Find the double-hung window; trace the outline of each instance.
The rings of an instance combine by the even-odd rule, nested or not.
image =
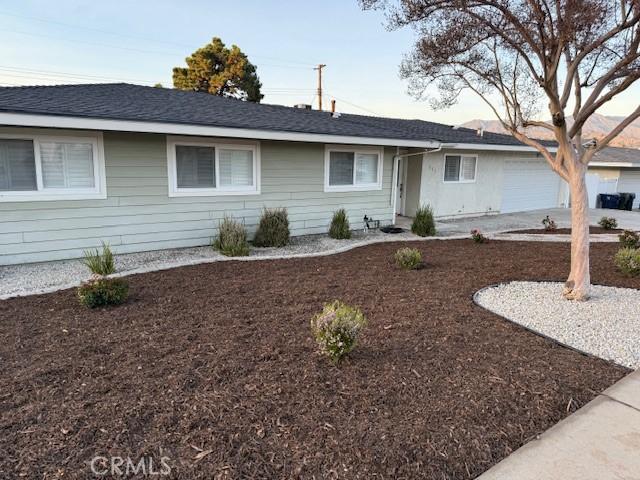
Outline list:
[[[0,201],[26,201],[106,198],[106,191],[104,179],[104,166],[101,137],[95,136],[65,137],[38,135],[9,135],[0,135]]]
[[[377,190],[382,189],[382,164],[383,154],[382,150],[377,148],[357,147],[327,146],[325,153],[325,191]]]
[[[259,194],[259,149],[257,144],[235,143],[231,144],[189,139],[169,138],[167,142],[169,165],[169,196],[185,196]]]
[[[477,156],[471,155],[445,155],[444,172],[444,182],[469,183],[475,181],[476,176]]]

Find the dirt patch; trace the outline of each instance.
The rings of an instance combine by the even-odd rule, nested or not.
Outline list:
[[[472,303],[472,293],[487,285],[510,280],[563,280],[568,271],[570,246],[564,243],[494,242],[478,246],[470,240],[378,244],[327,257],[257,262],[219,262],[131,276],[131,299],[120,307],[90,311],[79,306],[73,290],[0,302],[0,478],[90,478],[89,462],[95,455],[140,458],[168,459],[172,478],[426,478],[449,479],[473,478],[572,412],[629,372],[621,367],[568,350],[497,317]],[[323,303],[337,298],[362,308],[370,323],[357,349],[337,368],[318,355],[307,324]],[[593,283],[640,288],[640,280],[620,276],[611,265],[617,245],[592,245]],[[405,245],[420,249],[427,268],[407,272],[394,266],[393,253]]]
[[[543,228],[538,229],[525,229],[510,231],[505,233],[524,234],[571,234],[571,228],[558,228],[554,230],[546,230]],[[623,232],[623,229],[605,229],[601,227],[597,226],[589,226],[590,234],[619,234]]]

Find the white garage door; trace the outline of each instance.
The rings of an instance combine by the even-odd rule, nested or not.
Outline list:
[[[503,213],[523,211],[557,207],[559,202],[560,177],[550,169],[544,160],[525,160],[505,160],[504,173],[503,193],[501,211]]]
[[[618,192],[624,192],[635,193],[636,197],[634,201],[634,208],[639,208],[640,204],[640,170],[627,170],[621,169],[617,188]]]

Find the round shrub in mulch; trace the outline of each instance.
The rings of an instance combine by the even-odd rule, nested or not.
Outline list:
[[[313,317],[311,321],[311,331],[322,352],[328,356],[333,363],[337,363],[355,347],[360,331],[366,326],[366,320],[359,308],[353,307],[337,300],[331,303],[326,304],[321,312]]]
[[[121,278],[106,278],[99,277],[90,280],[84,283],[78,288],[77,292],[80,303],[87,307],[92,308],[117,305],[124,303],[127,299],[129,287],[127,281]]]
[[[418,269],[422,267],[422,255],[419,249],[406,247],[400,249],[395,252],[394,257],[397,265],[403,269],[412,270]]]
[[[614,258],[615,265],[625,274],[633,276],[640,276],[640,248],[621,248],[616,254]]]
[[[617,220],[613,217],[602,216],[598,223],[599,226],[606,230],[611,230],[616,229],[618,225]]]
[[[629,230],[625,230],[618,237],[620,243],[623,248],[640,248],[640,235],[636,232]]]

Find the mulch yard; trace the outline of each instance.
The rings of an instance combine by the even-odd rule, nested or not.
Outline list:
[[[543,228],[538,228],[536,229],[524,229],[511,231],[505,233],[528,234],[571,234],[571,228],[558,228],[554,230],[546,230]],[[619,234],[624,231],[621,229],[605,229],[601,227],[597,226],[589,226],[590,234]]]
[[[477,246],[470,239],[372,245],[329,257],[252,262],[224,262],[179,268],[130,277],[131,299],[123,306],[91,312],[79,306],[73,290],[0,302],[0,478],[91,478],[89,463],[94,456],[151,457],[168,457],[172,476],[156,478],[302,478],[469,479],[479,474],[581,406],[629,372],[624,368],[562,348],[474,305],[471,297],[478,288],[508,280],[563,280],[569,269],[569,243],[492,242]],[[309,319],[323,304],[337,298],[362,308],[370,322],[357,349],[337,368],[318,354],[309,332]],[[640,288],[640,281],[618,274],[610,261],[618,245],[592,244],[593,283]],[[428,265],[420,271],[402,271],[394,265],[392,255],[397,248],[411,245],[422,251]]]

